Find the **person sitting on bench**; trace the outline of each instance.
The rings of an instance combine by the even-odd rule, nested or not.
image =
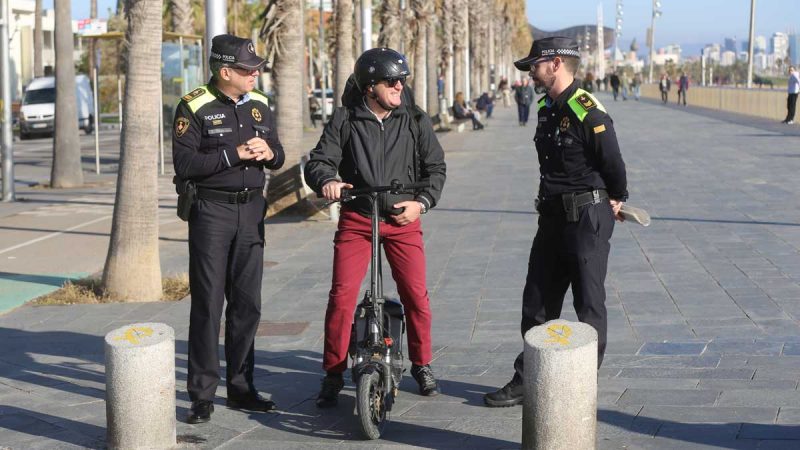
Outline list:
[[[455,98],[453,105],[453,114],[456,119],[471,119],[473,127],[473,130],[481,130],[485,127],[479,120],[479,114],[471,110],[467,105],[465,101],[463,92],[457,92]]]

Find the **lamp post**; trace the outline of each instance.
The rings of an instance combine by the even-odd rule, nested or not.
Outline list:
[[[650,36],[650,50],[649,73],[648,82],[651,83],[653,82],[654,48],[655,19],[661,16],[662,11],[660,10],[661,6],[660,0],[653,0],[653,6],[651,19]]]
[[[754,28],[755,6],[756,0],[751,0],[750,17],[749,37],[748,52],[748,58],[747,79],[746,86],[748,89],[752,88],[753,68],[754,44]]]
[[[623,0],[617,0],[616,5],[616,14],[615,37],[615,48],[613,58],[613,65],[615,72],[617,67],[617,63],[616,56],[619,51],[619,40],[622,35],[623,23]]]

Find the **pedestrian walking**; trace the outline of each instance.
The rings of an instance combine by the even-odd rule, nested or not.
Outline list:
[[[582,89],[574,76],[578,68],[580,55],[577,43],[572,38],[552,37],[535,40],[528,56],[514,63],[519,70],[528,71],[538,92],[546,94],[538,103],[538,126],[534,139],[541,172],[536,208],[539,214],[538,229],[532,245],[523,295],[521,329],[522,335],[535,326],[560,317],[566,290],[571,286],[578,319],[594,327],[598,334],[598,366],[602,361],[606,345],[607,323],[604,285],[614,219],[620,220],[619,211],[628,194],[625,167],[618,145],[612,120],[594,96]],[[488,407],[519,405],[523,400],[523,354],[519,353],[514,363],[515,374],[509,383],[497,391],[485,394],[484,400]]]
[[[534,93],[533,89],[530,85],[528,78],[525,78],[515,90],[515,102],[517,103],[519,124],[521,126],[526,126],[529,118],[530,109],[534,98]]]
[[[193,424],[209,421],[214,408],[213,403],[220,376],[218,350],[222,304],[227,300],[225,323],[225,343],[227,406],[234,409],[262,412],[274,410],[275,404],[259,395],[253,383],[254,361],[254,340],[260,319],[265,228],[263,221],[267,207],[263,192],[265,181],[264,169],[278,169],[284,164],[284,154],[276,128],[276,123],[265,95],[254,88],[256,79],[267,62],[256,55],[251,40],[226,34],[213,37],[209,65],[212,76],[210,82],[184,95],[176,109],[172,141],[174,168],[180,185],[194,185],[197,199],[191,207],[189,218],[189,279],[191,294],[187,389],[192,403],[187,422]]]
[[[617,101],[618,96],[620,92],[620,88],[621,82],[619,76],[615,73],[611,73],[609,77],[609,81],[611,86],[614,101]]]
[[[411,373],[424,397],[438,395],[439,388],[430,364],[432,358],[431,337],[431,310],[426,281],[425,256],[420,216],[436,206],[446,179],[444,152],[435,135],[429,117],[410,102],[413,97],[404,92],[406,79],[411,73],[404,55],[387,48],[377,48],[366,51],[357,59],[350,91],[346,90],[342,107],[337,108],[311,155],[304,174],[307,185],[328,200],[340,200],[342,189],[389,185],[394,179],[403,182],[430,181],[430,186],[416,195],[400,194],[389,196],[391,201],[381,206],[380,236],[408,321],[408,356],[412,363]],[[347,367],[348,349],[357,296],[371,257],[371,202],[365,198],[357,198],[342,205],[342,210],[334,240],[333,278],[325,318],[323,368],[326,372],[316,403],[321,409],[338,405],[338,395],[344,385],[342,374]]]
[[[661,77],[659,81],[659,91],[660,89],[662,103],[666,104],[668,101],[668,94],[671,87],[671,81],[669,77],[666,73],[662,73]]]
[[[682,100],[684,106],[688,106],[687,105],[686,95],[689,88],[689,79],[684,70],[679,78],[678,85],[678,98],[677,103],[680,104]]]
[[[789,75],[787,91],[788,94],[787,99],[787,115],[783,123],[790,124],[794,123],[798,94],[800,94],[800,72],[798,72],[794,66],[789,66]]]

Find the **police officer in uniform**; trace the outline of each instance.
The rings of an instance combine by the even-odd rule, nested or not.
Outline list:
[[[602,105],[575,80],[580,55],[576,41],[563,37],[552,37],[535,41],[528,56],[514,63],[517,68],[530,74],[537,93],[546,94],[538,103],[538,124],[534,140],[541,172],[537,206],[539,216],[537,233],[533,241],[523,296],[521,331],[523,335],[531,328],[559,317],[567,288],[571,285],[576,312],[580,321],[592,325],[598,332],[598,367],[602,360],[605,348],[607,323],[604,285],[614,219],[622,220],[619,211],[627,196],[626,173],[611,119]],[[514,362],[515,373],[511,381],[497,391],[485,394],[484,401],[490,407],[512,406],[523,402],[523,353]]]
[[[192,403],[187,423],[209,422],[213,407],[213,400],[220,377],[218,351],[220,320],[224,299],[227,299],[225,326],[225,347],[227,396],[226,405],[231,408],[252,411],[268,411],[275,408],[274,403],[261,397],[253,384],[254,360],[254,340],[260,318],[264,241],[264,218],[267,207],[263,192],[265,181],[264,169],[279,169],[284,163],[284,154],[266,96],[254,89],[256,80],[266,61],[256,55],[251,41],[230,35],[220,35],[213,38],[209,62],[212,74],[210,82],[183,96],[176,110],[172,146],[175,172],[179,178],[193,181],[197,188],[197,198],[189,218],[189,272],[191,295],[187,387]]]

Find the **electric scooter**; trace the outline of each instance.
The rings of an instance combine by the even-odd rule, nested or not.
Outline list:
[[[403,184],[394,179],[389,186],[381,186],[353,189],[342,189],[340,202],[347,202],[359,197],[369,197],[371,201],[371,261],[370,265],[371,283],[361,302],[356,308],[351,333],[349,352],[352,362],[352,378],[357,385],[356,408],[362,431],[367,439],[379,439],[388,421],[388,416],[398,392],[403,371],[403,347],[405,328],[404,308],[398,300],[383,298],[379,225],[379,199],[387,193],[397,194],[410,193],[430,186],[429,181]]]

